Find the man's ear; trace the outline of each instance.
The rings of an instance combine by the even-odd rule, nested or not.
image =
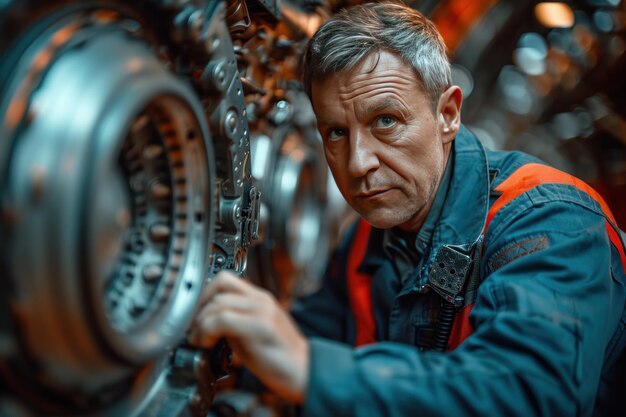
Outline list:
[[[456,136],[460,128],[461,122],[461,109],[463,97],[460,87],[453,85],[443,92],[440,97],[437,109],[437,118],[438,130],[444,144],[451,142]]]

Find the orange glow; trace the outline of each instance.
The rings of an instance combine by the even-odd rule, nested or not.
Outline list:
[[[43,49],[35,58],[32,66],[32,70],[38,71],[42,70],[49,65],[53,56],[53,50],[49,49]]]
[[[119,18],[119,13],[113,10],[100,9],[100,10],[95,11],[92,16],[97,20],[102,23],[105,23],[114,21]]]
[[[127,61],[125,66],[127,71],[127,73],[134,73],[138,72],[145,66],[144,63],[143,59],[139,58],[131,58],[131,59]]]
[[[538,21],[544,26],[550,28],[567,28],[573,26],[575,20],[573,11],[568,4],[557,2],[543,2],[535,5],[535,15]]]
[[[443,0],[438,5],[431,19],[435,24],[443,37],[446,44],[450,52],[453,53],[474,26],[498,0],[477,0],[473,1],[461,0]]]
[[[51,40],[51,45],[57,47],[66,43],[75,33],[81,26],[77,23],[72,23],[56,32],[53,36]]]
[[[19,95],[9,103],[8,108],[6,112],[5,119],[7,124],[10,129],[14,129],[20,121],[26,109],[26,101],[23,96]]]
[[[57,48],[66,43],[75,33],[81,27],[76,23],[72,23],[54,33],[50,41],[49,45],[41,49],[33,59],[32,64],[28,72],[24,77],[20,85],[16,90],[14,96],[9,105],[5,115],[5,119],[8,126],[12,129],[16,127],[23,118],[27,108],[32,86],[37,82],[41,73],[51,62]]]
[[[323,23],[324,17],[316,14],[308,14],[301,12],[296,9],[291,7],[284,2],[281,7],[281,12],[286,19],[297,27],[308,37],[312,37],[322,23]]]

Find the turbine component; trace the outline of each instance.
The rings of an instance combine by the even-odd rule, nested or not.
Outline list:
[[[279,298],[286,300],[314,288],[319,281],[330,252],[333,235],[329,226],[334,224],[326,205],[327,171],[321,147],[314,125],[303,122],[306,118],[295,119],[292,114],[294,103],[300,112],[309,111],[312,118],[312,109],[297,102],[298,98],[303,99],[303,93],[293,92],[291,101],[281,100],[276,103],[270,119],[275,123],[271,137],[261,134],[255,136],[252,146],[253,160],[253,172],[266,194],[262,208],[261,227],[262,242],[252,248],[251,259],[255,267],[250,269],[251,279],[275,293]]]
[[[149,33],[135,16],[123,8],[76,3],[56,10],[22,32],[2,58],[0,152],[2,224],[1,274],[6,301],[3,319],[14,323],[2,329],[4,344],[0,367],[4,382],[13,393],[40,414],[79,414],[99,412],[113,404],[116,411],[128,416],[136,404],[125,404],[127,392],[147,391],[157,377],[156,369],[168,350],[179,344],[198,300],[209,265],[209,252],[215,222],[212,206],[215,172],[213,148],[201,103],[187,82],[171,73],[158,58]]]

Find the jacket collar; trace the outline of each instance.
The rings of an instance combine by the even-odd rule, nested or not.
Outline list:
[[[477,138],[466,128],[462,126],[454,142],[455,149],[452,179],[438,225],[435,230],[433,237],[433,247],[438,247],[444,244],[453,245],[470,245],[477,241],[481,235],[488,211],[490,186],[489,177],[489,169],[485,150]]]

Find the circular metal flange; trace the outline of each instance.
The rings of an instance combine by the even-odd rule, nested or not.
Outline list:
[[[85,7],[57,17],[23,49],[13,63],[0,95],[1,194],[5,284],[13,293],[12,313],[18,320],[21,347],[28,355],[16,354],[14,379],[29,396],[43,387],[72,390],[77,409],[101,408],[110,386],[121,385],[128,388],[139,368],[159,358],[179,342],[190,321],[208,270],[208,255],[213,236],[213,213],[214,155],[201,104],[188,85],[167,71],[135,25],[115,11]]]
[[[283,298],[293,297],[303,288],[312,287],[306,281],[318,281],[328,258],[331,242],[329,215],[326,205],[326,179],[327,172],[324,162],[320,144],[308,139],[305,131],[290,123],[286,123],[274,130],[272,137],[257,134],[252,140],[252,172],[260,183],[261,191],[264,195],[261,211],[261,228],[262,244],[252,247],[251,256],[256,268],[248,268],[251,279]]]

